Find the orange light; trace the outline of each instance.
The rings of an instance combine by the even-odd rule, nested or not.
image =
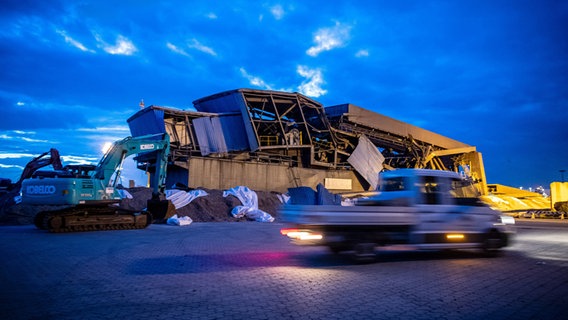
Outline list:
[[[446,234],[446,238],[449,240],[463,240],[465,238],[464,234]]]
[[[281,235],[286,236],[288,233],[298,231],[298,229],[286,228],[285,229],[281,229],[280,231]]]
[[[303,240],[321,240],[323,237],[323,235],[319,233],[313,233],[312,231],[299,229],[281,229],[281,234],[287,236],[292,239]]]

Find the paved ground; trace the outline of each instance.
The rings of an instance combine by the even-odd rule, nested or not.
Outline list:
[[[144,230],[51,234],[37,230],[32,226],[0,227],[0,319],[560,319],[568,316],[568,223],[549,224],[529,221],[520,224],[517,240],[502,257],[486,258],[474,252],[432,253],[419,252],[385,253],[378,262],[357,265],[347,258],[329,255],[325,249],[293,246],[277,233],[281,224],[245,223],[196,223],[183,227],[153,225]]]

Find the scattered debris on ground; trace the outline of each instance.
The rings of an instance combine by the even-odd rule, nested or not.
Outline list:
[[[189,216],[193,222],[233,222],[254,221],[246,217],[236,218],[230,213],[234,207],[243,205],[237,197],[230,195],[223,197],[224,190],[204,189],[209,195],[196,198],[188,204],[183,207],[176,209],[171,215],[175,214],[179,217]],[[54,208],[52,206],[35,206],[16,204],[13,199],[16,194],[5,194],[0,197],[0,225],[20,225],[33,224],[33,218],[38,212]],[[121,200],[120,206],[126,209],[138,211],[146,208],[146,203],[152,196],[152,189],[140,187],[126,189],[133,197]],[[259,209],[271,215],[275,221],[279,221],[278,209],[281,204],[279,198],[280,193],[274,192],[256,191]],[[156,223],[165,223],[165,219]]]

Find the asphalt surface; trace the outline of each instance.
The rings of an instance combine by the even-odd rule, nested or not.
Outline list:
[[[135,230],[53,234],[38,230],[31,226],[0,226],[0,319],[563,319],[568,315],[568,220],[552,222],[524,221],[518,222],[518,233],[514,244],[505,250],[502,256],[490,258],[473,251],[445,252],[385,252],[373,263],[357,264],[347,257],[330,255],[325,248],[293,246],[279,234],[280,223],[195,223],[184,227],[153,225],[143,230]]]

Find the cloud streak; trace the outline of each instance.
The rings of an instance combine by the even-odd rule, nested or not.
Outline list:
[[[131,40],[121,35],[118,35],[115,41],[115,44],[109,44],[103,40],[100,35],[96,34],[95,37],[98,43],[100,48],[101,48],[106,52],[112,55],[123,55],[130,56],[137,52],[138,50]]]
[[[320,53],[345,46],[347,41],[349,40],[351,27],[337,22],[333,27],[325,28],[318,29],[315,33],[313,39],[315,45],[309,48],[306,52],[309,56],[315,57],[319,55]]]
[[[69,36],[66,31],[62,30],[56,30],[56,32],[62,36],[64,38],[65,42],[69,43],[70,45],[84,52],[96,53],[95,52],[95,51],[91,49],[89,49],[80,42]]]
[[[212,56],[217,56],[217,54],[213,49],[209,47],[204,45],[196,39],[191,39],[187,46],[192,49],[194,49]]]

